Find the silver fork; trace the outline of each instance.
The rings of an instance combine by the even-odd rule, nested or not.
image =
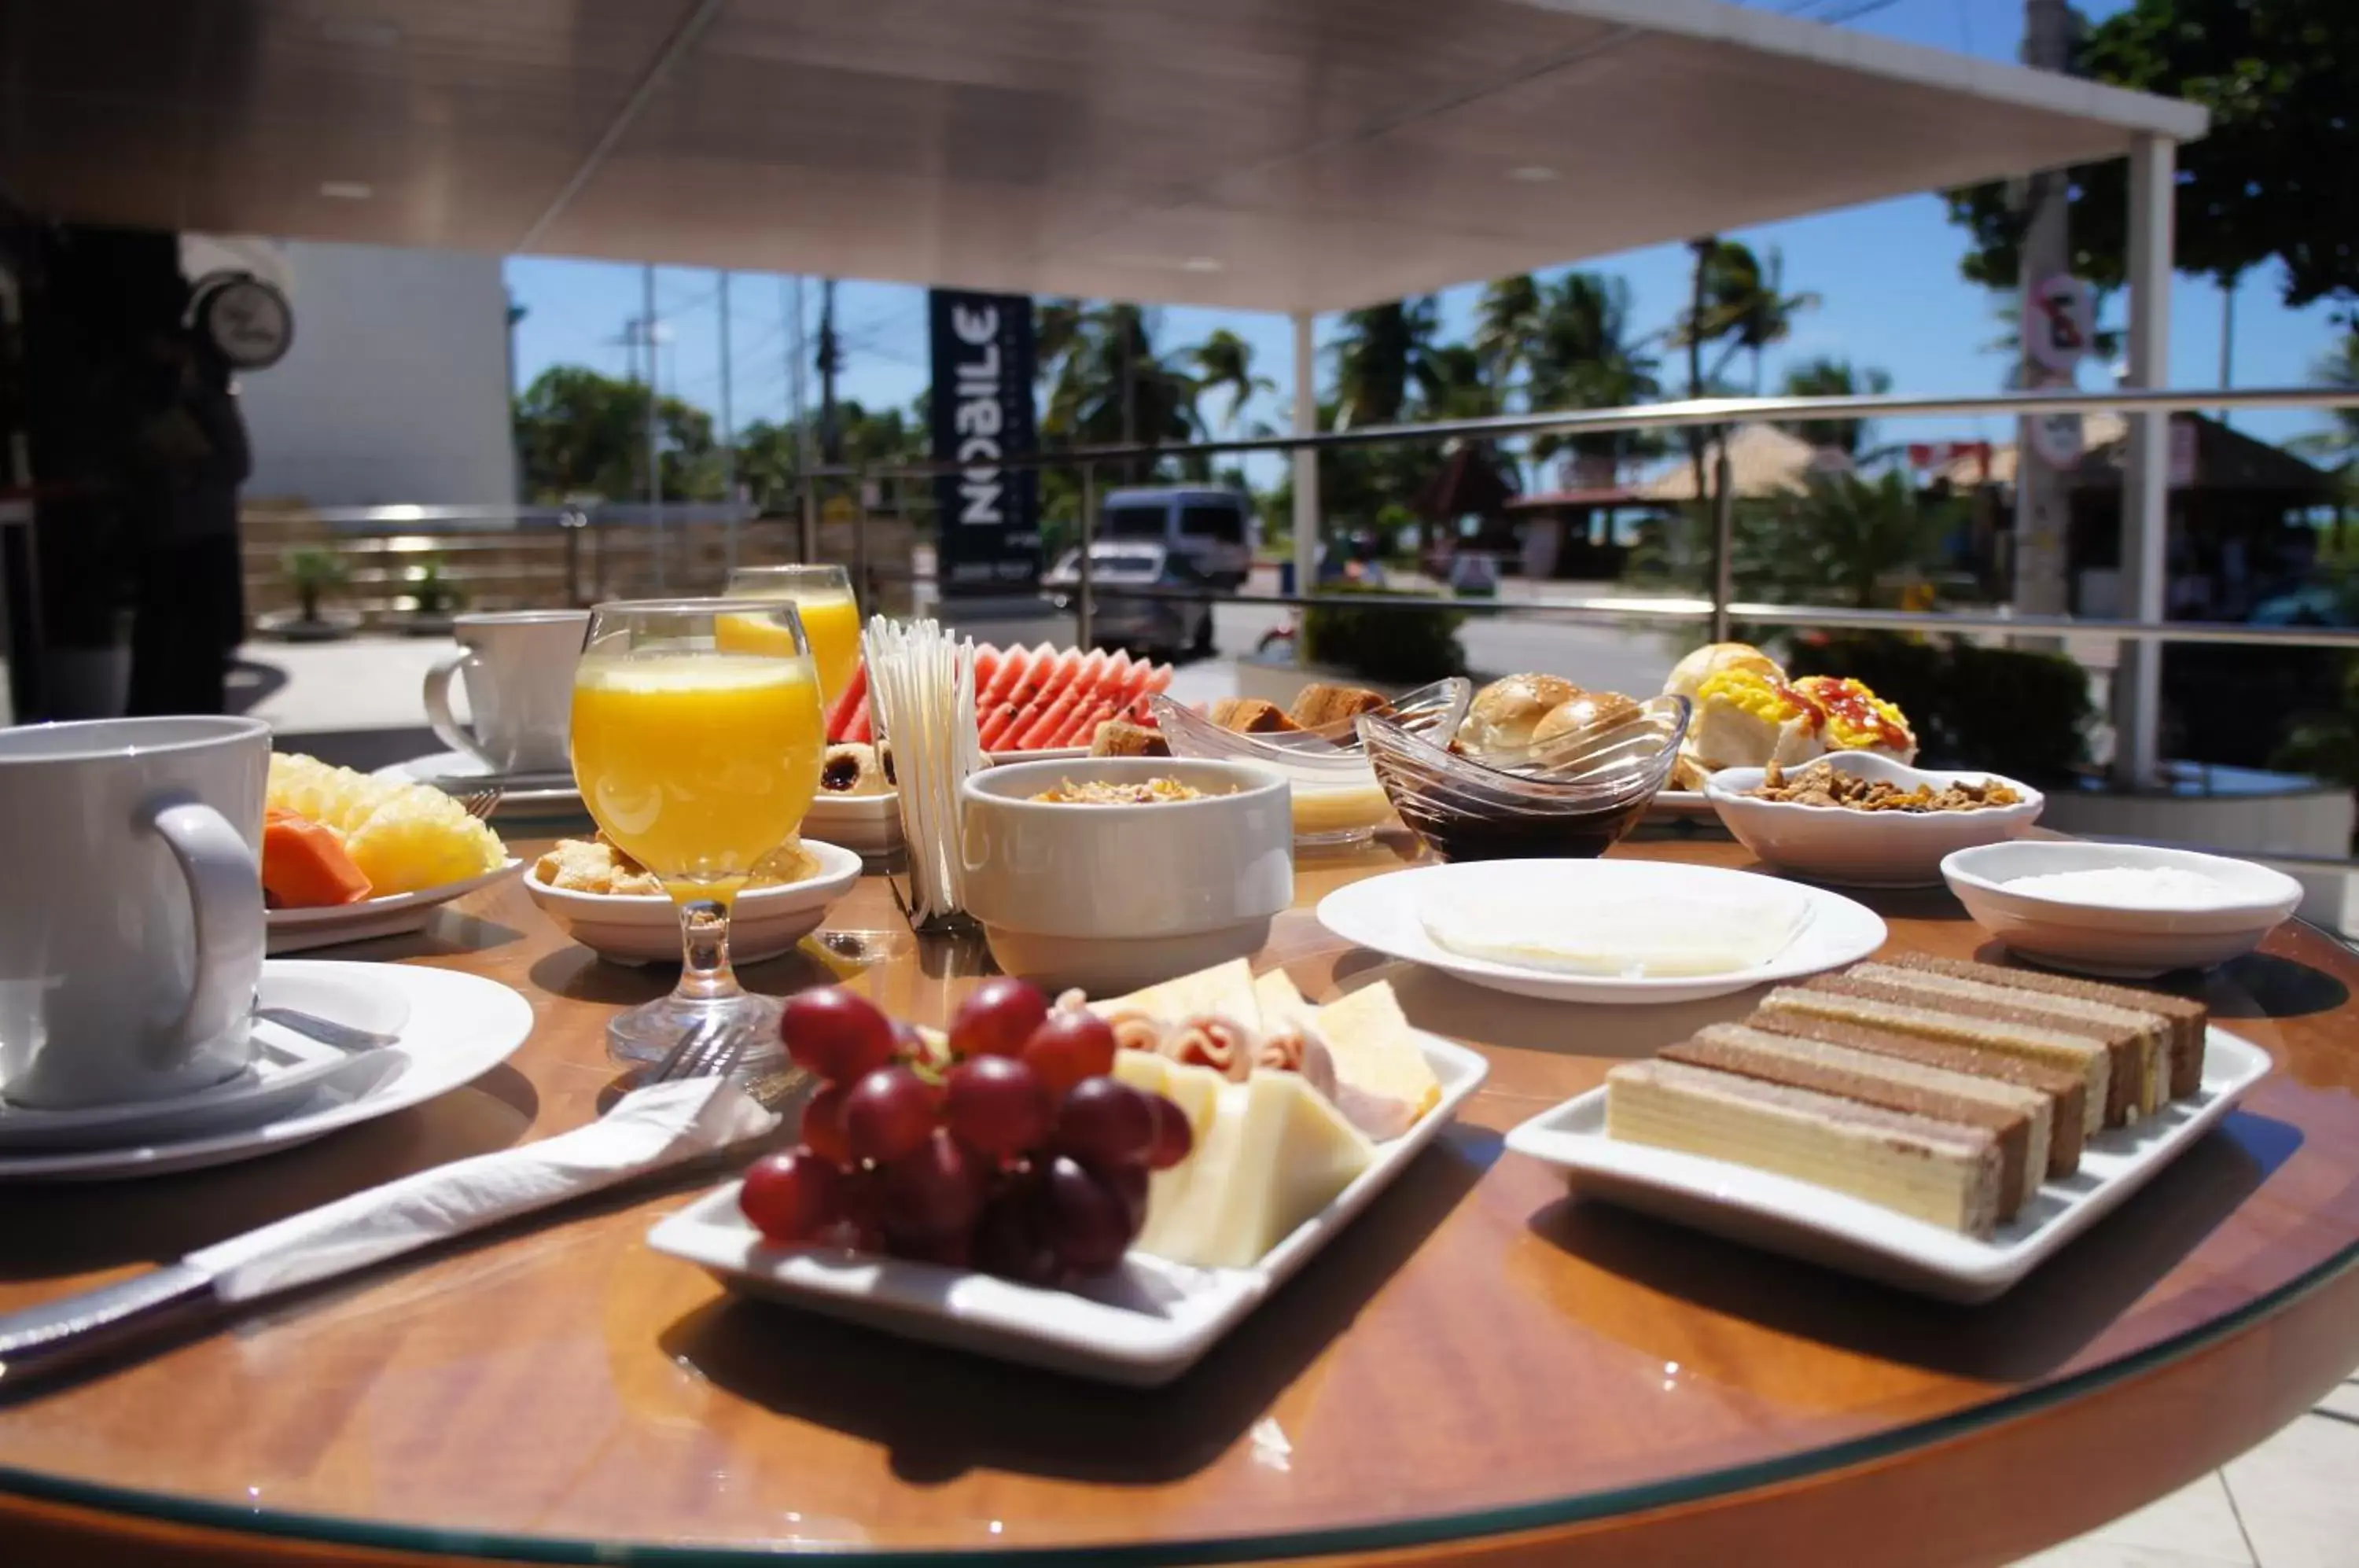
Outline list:
[[[504,790],[495,787],[478,789],[453,797],[470,817],[479,821],[488,821],[497,809],[504,797]]]
[[[751,1032],[710,1017],[701,1021],[640,1078],[640,1085],[698,1077],[724,1075],[734,1071],[743,1062],[751,1045]],[[739,1087],[766,1110],[778,1111],[795,1093],[813,1081],[806,1071],[788,1062],[751,1075]]]

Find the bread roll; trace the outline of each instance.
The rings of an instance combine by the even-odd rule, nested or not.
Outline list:
[[[1696,761],[1708,771],[1738,767],[1791,766],[1819,757],[1826,747],[1821,735],[1823,715],[1781,683],[1745,670],[1719,671],[1700,683],[1687,739]]]
[[[1457,737],[1472,752],[1519,751],[1530,746],[1536,727],[1551,711],[1582,695],[1582,689],[1560,676],[1528,673],[1508,676],[1487,685],[1475,694]]]
[[[1585,692],[1549,710],[1533,728],[1530,743],[1537,747],[1583,737],[1602,737],[1644,716],[1639,704],[1624,694],[1608,691]]]
[[[1699,688],[1710,676],[1730,670],[1745,670],[1781,683],[1787,679],[1782,668],[1752,645],[1733,642],[1710,644],[1694,650],[1679,661],[1667,681],[1663,693],[1696,699]]]

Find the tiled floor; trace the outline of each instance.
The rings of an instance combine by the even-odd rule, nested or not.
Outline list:
[[[2351,1568],[2359,1563],[2359,1374],[2355,1374],[2310,1411],[2231,1464],[2163,1499],[2072,1541],[2025,1560],[2017,1568]]]

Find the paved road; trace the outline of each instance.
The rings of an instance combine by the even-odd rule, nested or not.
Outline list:
[[[1686,634],[1499,616],[1471,616],[1460,632],[1471,670],[1491,675],[1533,670],[1559,673],[1587,688],[1620,691],[1641,698],[1657,691],[1687,643]],[[1290,621],[1288,610],[1234,604],[1219,606],[1215,615],[1216,639],[1223,660],[1251,652],[1264,632]]]

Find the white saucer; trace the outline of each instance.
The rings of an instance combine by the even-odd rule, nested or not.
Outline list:
[[[349,1079],[332,1078],[293,1104],[249,1125],[174,1139],[126,1144],[109,1149],[0,1153],[0,1180],[113,1180],[204,1169],[274,1153],[342,1128],[415,1105],[476,1078],[510,1056],[532,1031],[530,1003],[507,986],[463,973],[413,965],[272,960],[265,964],[261,993],[264,1003],[310,1007],[303,998],[319,999],[318,985],[337,984],[387,992],[408,1011],[397,1042],[384,1051],[382,1065]]]
[[[1515,903],[1539,896],[1642,901],[1654,897],[1756,890],[1763,879],[1756,873],[1639,860],[1563,859],[1474,862],[1414,867],[1355,882],[1328,895],[1318,906],[1317,919],[1337,935],[1378,952],[1440,969],[1476,985],[1548,1000],[1648,1006],[1703,999],[1832,969],[1868,957],[1886,942],[1885,922],[1867,908],[1826,888],[1774,879],[1808,902],[1808,917],[1787,948],[1766,964],[1709,975],[1648,978],[1567,973],[1464,956],[1433,942],[1418,912],[1419,900],[1439,894],[1484,902]]]
[[[471,878],[419,891],[330,907],[268,910],[266,917],[267,952],[275,956],[419,931],[428,921],[434,908],[516,874],[525,863],[512,856],[500,867]]]
[[[578,816],[585,811],[578,788],[569,773],[559,771],[500,775],[473,754],[454,750],[427,755],[375,769],[371,776],[394,782],[424,784],[456,795],[492,786],[502,789],[501,800],[493,813],[494,819]]]
[[[117,1146],[132,1138],[182,1138],[255,1122],[308,1095],[333,1079],[364,1082],[387,1070],[391,1058],[379,1051],[354,1052],[330,1046],[276,1023],[256,1019],[252,1026],[256,1050],[252,1065],[223,1083],[163,1100],[58,1110],[0,1104],[0,1151]],[[294,1008],[327,1020],[377,1034],[398,1034],[411,1011],[405,995],[383,980],[378,966],[288,964],[273,966],[263,980],[257,1005]]]

